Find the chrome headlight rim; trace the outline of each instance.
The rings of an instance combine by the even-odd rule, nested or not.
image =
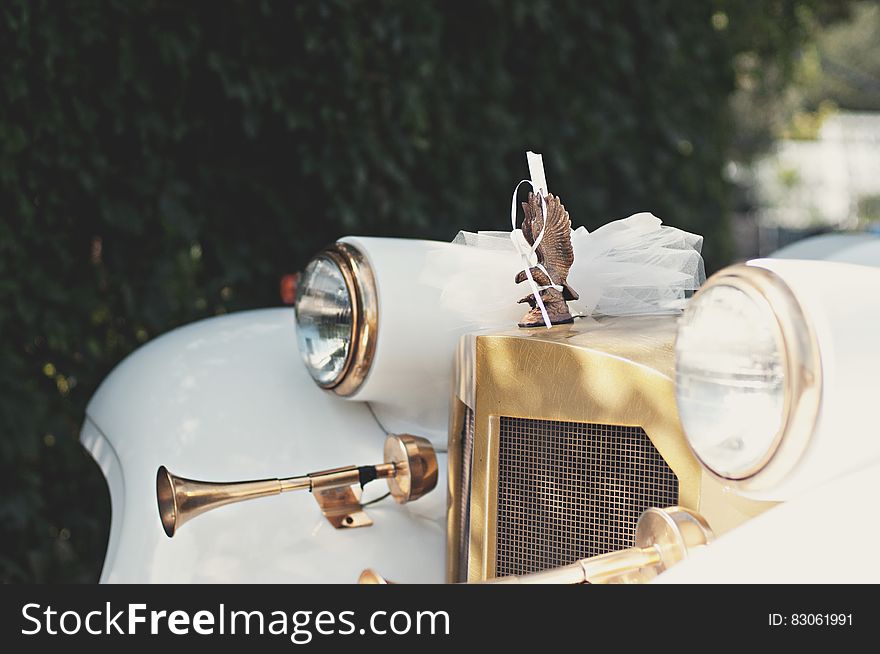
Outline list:
[[[773,329],[783,362],[785,374],[783,390],[783,416],[780,426],[764,456],[750,467],[735,475],[720,473],[701,457],[687,436],[688,447],[709,475],[726,486],[738,491],[748,492],[768,490],[779,485],[796,466],[808,449],[820,411],[822,395],[822,365],[817,337],[813,326],[796,296],[784,279],[770,269],[750,263],[732,265],[720,271],[708,279],[696,296],[716,286],[728,286],[742,292],[754,301],[769,305],[773,318]],[[677,333],[675,347],[679,348]],[[677,405],[680,396],[676,393]]]
[[[351,341],[345,361],[338,375],[328,382],[315,381],[320,387],[345,397],[353,395],[360,389],[366,379],[374,359],[378,334],[378,295],[373,271],[365,255],[353,245],[345,242],[337,242],[318,253],[312,260],[323,258],[332,262],[339,270],[342,276],[351,301],[352,325]]]

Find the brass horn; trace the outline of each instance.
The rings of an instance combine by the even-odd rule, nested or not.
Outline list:
[[[710,543],[714,533],[701,515],[681,507],[670,507],[664,509],[650,508],[642,513],[637,524],[633,547],[580,560],[568,565],[528,574],[495,578],[475,583],[500,584],[573,584],[644,583],[687,557],[689,552]],[[358,580],[358,584],[393,584],[371,569],[362,572]]]
[[[433,448],[427,439],[407,434],[389,436],[384,443],[384,463],[365,466],[350,466],[310,473],[300,476],[227,483],[198,481],[175,476],[164,465],[157,470],[156,491],[160,520],[167,536],[172,537],[181,526],[196,516],[224,505],[297,490],[309,490],[314,496],[324,515],[335,528],[351,528],[369,526],[374,522],[363,510],[360,500],[360,489],[374,479],[386,479],[392,496],[400,504],[416,500],[435,488],[438,475],[437,459]]]

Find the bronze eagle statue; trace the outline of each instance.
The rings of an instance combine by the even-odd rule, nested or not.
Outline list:
[[[543,236],[536,249],[537,263],[544,267],[533,266],[529,270],[538,287],[548,287],[539,292],[552,325],[571,323],[573,319],[566,301],[578,299],[578,294],[567,284],[567,276],[575,258],[571,238],[571,221],[568,213],[558,197],[548,194],[542,203],[540,197],[530,192],[527,201],[522,203],[525,216],[522,229],[525,238],[532,247],[544,227],[543,203],[546,205],[547,217]],[[544,319],[533,293],[519,299],[519,303],[527,303],[532,307],[519,324],[523,328],[545,326]],[[525,271],[520,271],[515,278],[516,284],[528,280]]]

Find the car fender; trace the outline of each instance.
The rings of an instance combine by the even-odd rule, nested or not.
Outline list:
[[[878,494],[876,481],[880,472],[880,465],[874,465],[822,485],[807,493],[780,504],[725,534],[716,541],[691,553],[688,558],[657,577],[654,583],[880,583],[880,570],[873,551],[874,544],[880,539],[880,526],[873,513]]]
[[[293,309],[267,309],[208,319],[175,330],[143,346],[119,364],[98,389],[88,406],[80,440],[100,465],[110,488],[112,513],[110,538],[101,582],[354,582],[366,566],[402,582],[443,582],[445,534],[445,455],[438,455],[441,481],[437,489],[417,502],[400,507],[389,498],[366,509],[376,523],[371,527],[335,530],[323,517],[310,493],[302,491],[231,505],[199,516],[169,539],[161,528],[155,496],[157,467],[164,465],[174,474],[198,480],[229,481],[290,476],[327,468],[381,462],[385,435],[365,402],[347,401],[318,388],[309,376],[298,354]],[[375,482],[365,489],[364,501],[385,494],[384,482]]]

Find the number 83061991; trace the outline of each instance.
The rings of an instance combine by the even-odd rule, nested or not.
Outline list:
[[[770,613],[768,616],[768,622],[769,626],[852,626],[853,622],[853,617],[851,613],[793,613],[786,615],[778,613]]]

